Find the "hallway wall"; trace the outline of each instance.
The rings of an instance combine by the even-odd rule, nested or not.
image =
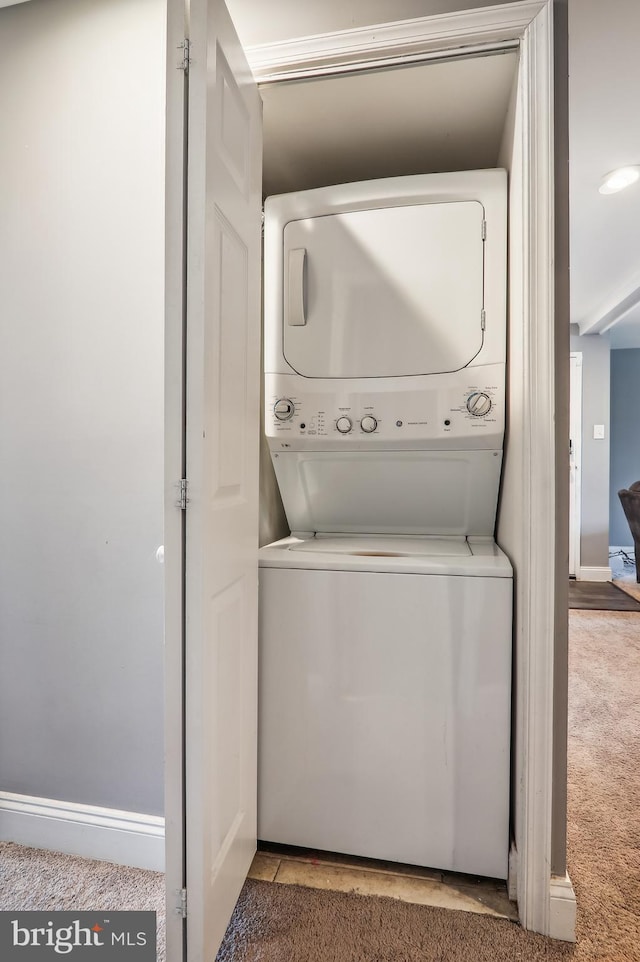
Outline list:
[[[163,812],[163,570],[154,555],[163,538],[164,140],[165,0],[35,0],[0,9],[0,173],[4,189],[0,231],[2,347],[0,354],[0,452],[4,469],[0,478],[0,524],[3,532],[0,559],[0,791],[156,815]]]

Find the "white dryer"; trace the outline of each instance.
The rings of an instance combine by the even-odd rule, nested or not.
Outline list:
[[[506,878],[508,845],[511,640],[511,567],[493,540],[502,456],[505,386],[506,174],[494,170],[394,178],[269,198],[265,207],[265,417],[267,437],[292,537],[260,551],[259,837],[265,840]]]

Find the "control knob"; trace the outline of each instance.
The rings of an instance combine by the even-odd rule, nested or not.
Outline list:
[[[375,417],[369,415],[362,417],[360,424],[362,431],[366,433],[371,433],[375,431],[377,427],[377,421]]]
[[[288,421],[293,415],[295,410],[293,401],[287,398],[281,398],[276,401],[273,409],[275,417],[280,421]]]
[[[467,409],[470,414],[477,417],[486,416],[490,411],[492,407],[492,401],[489,395],[483,392],[475,392],[469,396],[466,402]]]
[[[347,434],[351,431],[352,427],[352,422],[350,418],[346,416],[342,416],[337,419],[336,423],[336,427],[339,432],[343,434]]]

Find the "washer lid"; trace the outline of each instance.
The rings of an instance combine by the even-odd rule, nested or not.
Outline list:
[[[338,450],[334,451],[280,451],[274,456],[273,463],[290,530],[355,536],[394,535],[445,538],[468,536],[492,536],[494,530],[502,459],[500,451],[404,450]]]
[[[466,366],[483,347],[484,207],[478,200],[410,205],[355,211],[290,221],[284,229],[283,348],[286,361],[301,376],[321,378],[351,378],[420,375],[453,372]]]
[[[290,551],[342,554],[358,557],[469,557],[472,552],[465,538],[438,538],[402,536],[357,536],[317,534],[315,537],[291,544]]]

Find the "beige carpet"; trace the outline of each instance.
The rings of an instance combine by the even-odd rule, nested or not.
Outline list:
[[[7,842],[0,842],[0,911],[17,910],[95,910],[104,911],[127,910],[150,910],[157,912],[157,962],[165,962],[164,874],[24,847]]]
[[[570,613],[571,636],[570,651],[571,673],[569,763],[569,869],[578,897],[578,945],[556,943],[521,930],[516,924],[503,920],[383,899],[252,881],[247,882],[218,957],[219,962],[464,962],[561,962],[640,962],[640,614],[628,612],[575,611]],[[161,912],[163,878],[153,874],[5,845],[0,847],[0,908],[154,908]]]
[[[231,924],[217,958],[217,962],[504,962],[564,960],[573,958],[573,947],[523,932],[515,923],[473,914],[410,904],[386,898],[376,898],[253,881],[246,883]]]
[[[624,579],[626,580],[618,579],[614,579],[614,584],[621,589],[625,591],[637,600],[640,601],[640,585],[634,580]]]
[[[634,612],[570,612],[569,810],[568,815],[569,869],[578,899],[578,944],[575,960],[640,960],[640,615]]]

